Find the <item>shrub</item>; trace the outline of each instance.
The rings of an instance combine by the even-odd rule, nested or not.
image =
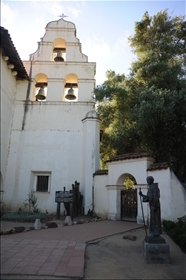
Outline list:
[[[31,191],[27,196],[27,197],[24,202],[23,205],[23,209],[27,208],[28,206],[29,212],[31,211],[35,212],[39,212],[39,209],[37,207],[37,199],[38,199],[33,191]]]
[[[186,254],[186,233],[184,233],[180,234],[177,238],[177,242],[181,245],[180,246]]]
[[[162,221],[163,227],[165,231],[178,245],[186,254],[186,216],[184,216],[180,218],[179,217],[177,222],[170,221],[168,220],[164,220]]]
[[[172,221],[167,220],[163,220],[163,227],[166,232],[172,230],[170,229],[174,228],[175,223]]]
[[[48,220],[48,215],[45,213],[39,213],[23,212],[7,212],[0,218],[3,220],[13,221],[22,222],[35,222],[36,219],[44,220]]]

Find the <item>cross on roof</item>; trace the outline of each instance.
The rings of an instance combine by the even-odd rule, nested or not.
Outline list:
[[[60,17],[63,19],[65,18],[63,17],[69,17],[67,16],[63,13],[64,14],[57,16]]]

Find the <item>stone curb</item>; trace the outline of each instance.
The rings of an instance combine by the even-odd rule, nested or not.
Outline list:
[[[56,222],[48,221],[45,226],[41,226],[41,228],[39,229],[35,229],[34,226],[25,227],[23,226],[19,226],[11,228],[7,228],[6,230],[0,231],[0,235],[15,234],[13,233],[27,232],[33,230],[38,230],[52,228],[68,226],[68,224],[64,222],[61,224],[57,224]],[[84,224],[86,223],[102,221],[107,220],[107,218],[103,217],[99,218],[93,218],[92,220],[88,220],[82,219],[78,221],[72,221],[72,225]],[[47,226],[47,224],[51,224],[49,223],[54,223],[58,226]]]

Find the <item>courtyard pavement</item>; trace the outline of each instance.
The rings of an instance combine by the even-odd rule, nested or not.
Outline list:
[[[64,277],[84,278],[85,254],[86,244],[91,241],[126,232],[143,227],[133,222],[104,220],[106,221],[100,221],[74,225],[70,226],[59,226],[56,228],[51,228],[11,234],[1,235],[1,275],[34,275],[39,278],[39,276]],[[1,221],[2,229],[9,225],[10,228],[10,222]],[[19,226],[20,224],[16,223],[11,223],[12,226]],[[22,224],[25,226],[29,224]],[[60,221],[54,221],[58,223]]]

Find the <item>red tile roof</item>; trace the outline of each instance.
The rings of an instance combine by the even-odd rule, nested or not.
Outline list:
[[[149,168],[148,167],[147,171],[151,171],[165,169],[169,168],[168,164],[165,162],[161,162],[163,163],[155,163],[151,164]]]
[[[140,152],[142,153],[128,153],[119,155],[112,157],[108,160],[106,162],[118,161],[120,160],[135,159],[139,158],[148,157],[148,154],[144,152]]]
[[[97,170],[93,175],[93,176],[98,175],[108,175],[108,170]]]
[[[148,167],[147,171],[152,171],[165,169],[169,168],[168,164],[165,162],[161,162],[163,163],[155,163],[151,164],[149,168]],[[141,152],[140,155],[139,153],[137,157],[137,153],[135,157],[134,154],[130,154],[130,155],[134,155],[131,157],[129,157],[129,154],[122,155],[120,155],[120,159],[118,155],[117,157],[119,161],[122,157],[122,160],[133,158],[138,158],[147,157],[147,154],[143,153],[143,157]],[[108,175],[108,170],[97,170],[93,175],[93,176],[100,175]],[[114,156],[113,158],[115,158]]]
[[[18,53],[13,43],[9,33],[8,32],[4,27],[0,27],[1,41],[1,46],[0,46],[3,52],[3,55],[8,56],[9,58],[8,62],[14,65],[14,70],[17,71],[17,78],[22,79],[29,79],[28,75],[21,59],[20,58]]]

